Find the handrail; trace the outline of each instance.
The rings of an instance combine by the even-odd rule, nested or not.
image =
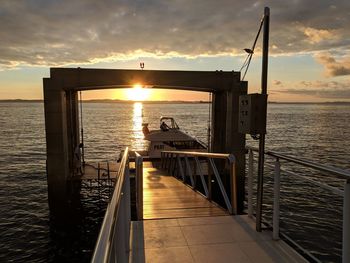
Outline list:
[[[117,177],[117,180],[111,200],[107,207],[106,212],[94,251],[92,259],[92,263],[103,262],[114,262],[118,259],[121,259],[121,262],[127,262],[129,254],[130,215],[130,193],[129,170],[129,151],[126,147],[120,165]]]
[[[200,160],[199,158],[206,160],[211,170],[215,177],[228,210],[232,214],[237,214],[237,194],[235,160],[234,155],[230,154],[216,153],[200,152],[178,151],[161,151],[161,167],[167,169],[169,173],[180,175],[184,183],[186,182],[186,177],[190,178],[191,187],[195,190],[196,184],[196,174],[193,174],[189,158],[193,158],[194,170],[198,172],[206,198],[210,201],[212,196],[211,177],[211,173],[208,174],[208,186],[206,182]],[[231,185],[231,201],[227,194],[221,179],[219,172],[213,159],[222,159],[227,161],[230,173]],[[186,168],[184,170],[183,164]]]
[[[309,160],[302,159],[271,151],[266,151],[265,155],[275,158],[274,167],[273,215],[273,239],[279,239],[280,195],[280,178],[282,172],[291,176],[296,176],[314,185],[316,185],[322,188],[330,191],[338,195],[343,196],[343,223],[342,238],[343,236],[342,245],[342,262],[350,262],[350,227],[348,223],[350,220],[350,171],[341,169],[335,167],[318,164]],[[344,191],[328,185],[297,174],[286,170],[282,171],[280,159],[282,160],[317,170],[323,173],[326,173],[338,178],[345,180]],[[254,164],[253,156],[253,152],[258,152],[258,149],[253,147],[248,146],[246,147],[249,152],[248,179],[248,216],[252,217],[253,212],[252,199],[253,192],[252,188]],[[314,257],[307,252],[306,252],[309,256]]]
[[[217,153],[199,152],[181,151],[162,151],[162,153],[175,154],[180,154],[185,156],[191,156],[211,158],[226,159],[231,162],[231,163],[235,161],[235,159],[234,155],[230,154],[221,153]]]
[[[137,152],[135,152],[135,159],[136,179],[136,205],[137,219],[140,220],[138,221],[143,220],[143,157]]]
[[[341,169],[334,167],[326,165],[320,164],[318,164],[309,160],[292,157],[284,154],[279,153],[272,151],[265,151],[265,155],[271,156],[277,158],[305,166],[311,168],[324,172],[332,174],[337,176],[337,178],[349,180],[350,178],[350,171]],[[248,146],[246,148],[255,152],[258,152],[258,149],[254,147]]]

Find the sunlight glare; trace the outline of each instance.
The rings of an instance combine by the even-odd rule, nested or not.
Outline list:
[[[141,101],[148,100],[151,94],[151,91],[148,89],[143,88],[140,84],[136,84],[132,87],[134,88],[128,89],[126,91],[126,96],[128,100],[139,101]]]
[[[132,150],[136,150],[145,149],[145,145],[146,143],[144,139],[143,140],[144,136],[142,132],[143,114],[143,104],[140,102],[135,102],[133,106],[133,127],[132,131],[133,131],[132,137],[132,141],[131,146],[132,144]]]

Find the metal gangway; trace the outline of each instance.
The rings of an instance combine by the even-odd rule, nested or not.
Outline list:
[[[235,184],[231,184],[233,196],[227,193],[221,179],[222,175],[216,165],[218,162],[235,180],[235,160],[232,154],[223,154],[171,151],[162,152],[161,169],[156,168],[147,163],[142,163],[142,157],[136,153],[135,162],[136,178],[136,207],[138,221],[131,221],[130,202],[130,181],[129,152],[126,148],[120,165],[114,192],[107,209],[91,262],[172,262],[172,255],[177,254],[177,260],[192,262],[200,262],[207,257],[213,260],[225,260],[229,257],[237,257],[248,262],[254,262],[256,253],[260,255],[262,262],[279,262],[284,258],[288,262],[305,262],[303,258],[281,240],[275,242],[270,235],[265,233],[257,233],[254,229],[254,222],[245,215],[232,215],[236,212]],[[223,207],[219,207],[212,199],[211,183],[213,179],[218,184],[223,202]],[[169,201],[168,195],[165,199],[163,194],[175,196]],[[196,206],[197,202],[201,202],[201,207]],[[217,249],[210,249],[206,246],[212,246]],[[202,192],[196,189],[200,185]],[[207,213],[202,212],[207,209]]]

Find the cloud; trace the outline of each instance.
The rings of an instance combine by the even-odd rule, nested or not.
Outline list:
[[[302,27],[301,30],[307,37],[306,41],[307,41],[311,44],[315,44],[320,43],[324,41],[331,40],[338,40],[340,37],[339,33],[338,35],[336,31],[337,30],[314,29],[316,28],[306,27]]]
[[[273,80],[273,83],[271,83],[275,86],[283,86],[282,82],[278,80]]]
[[[350,57],[346,57],[338,61],[329,53],[323,53],[315,56],[316,60],[324,66],[326,70],[326,76],[330,77],[339,76],[350,75]]]
[[[295,85],[295,88],[290,88],[277,90],[273,90],[276,92],[286,94],[309,95],[320,98],[327,99],[333,99],[346,100],[350,99],[350,81],[344,81],[340,82],[336,81],[302,81]]]
[[[207,0],[180,0],[168,1],[154,0],[144,1],[140,0],[130,1],[125,0],[113,1],[77,0],[64,1],[44,0],[35,0],[27,1],[13,0],[1,2],[0,14],[1,18],[0,29],[1,46],[0,51],[0,64],[4,67],[12,67],[20,65],[56,65],[90,63],[100,60],[112,59],[117,60],[129,59],[139,56],[153,56],[157,57],[172,56],[187,57],[243,54],[242,49],[251,46],[257,31],[263,10],[263,2],[254,0],[241,1],[221,0],[217,1]],[[334,0],[330,6],[329,1],[314,1],[311,9],[308,0],[290,1],[270,0],[269,4],[271,8],[271,53],[280,54],[323,51],[333,49],[343,49],[350,50],[350,17],[348,13],[350,2],[346,0]]]

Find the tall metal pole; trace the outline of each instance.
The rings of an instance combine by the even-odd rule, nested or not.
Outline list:
[[[259,145],[258,173],[257,199],[256,220],[256,231],[261,232],[262,213],[263,195],[263,185],[264,163],[265,141],[265,134],[260,134]],[[267,86],[268,64],[268,57],[269,35],[270,9],[268,7],[265,7],[264,12],[263,40],[262,67],[261,90],[261,94],[267,94]]]

